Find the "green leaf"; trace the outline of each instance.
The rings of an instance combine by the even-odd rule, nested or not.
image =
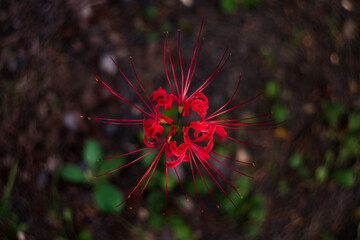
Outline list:
[[[96,205],[97,205],[100,210],[106,212],[110,213],[119,212],[123,209],[124,205],[118,206],[117,205],[121,203],[123,200],[123,196],[119,190],[111,184],[105,181],[101,181],[99,179],[97,183],[95,186],[94,196]]]
[[[317,181],[321,182],[319,183],[323,183],[327,180],[328,174],[328,168],[327,170],[326,166],[321,166],[317,168],[315,174]]]
[[[251,200],[251,206],[249,214],[249,218],[256,221],[261,222],[264,220],[265,220],[266,214],[267,211],[265,206],[264,205],[264,200],[262,196],[260,195],[255,195]]]
[[[96,175],[98,175],[103,174],[116,169],[127,163],[127,160],[125,156],[122,156],[124,157],[110,159],[99,161],[97,163],[97,168]],[[107,175],[102,176],[105,177],[115,176],[115,174],[109,174]],[[118,155],[120,155],[119,153]]]
[[[92,239],[91,234],[88,230],[83,230],[85,231],[80,232],[78,236],[78,239],[81,240],[90,240]]]
[[[241,5],[246,8],[248,9],[256,7],[262,3],[262,0],[241,0]]]
[[[83,157],[88,166],[94,171],[95,170],[95,166],[98,159],[102,158],[102,151],[100,146],[97,140],[95,139],[87,139],[85,142],[83,149]]]
[[[205,194],[209,193],[201,177],[200,176],[196,176],[198,177],[195,177],[196,185],[196,188],[195,187],[194,181],[192,180],[188,180],[185,185],[189,192],[194,195],[196,194],[196,190],[197,187],[197,191],[199,195]],[[210,191],[211,191],[213,186],[213,182],[208,178],[204,176],[203,175],[204,180],[206,183]]]
[[[244,197],[247,197],[251,190],[252,186],[252,182],[253,180],[246,177],[240,177],[236,182],[236,186],[238,189],[239,194]]]
[[[67,238],[58,236],[59,237],[56,237],[52,240],[69,240]]]
[[[304,178],[308,178],[309,177],[311,173],[309,169],[305,166],[301,166],[297,169],[297,173],[300,177]]]
[[[158,10],[157,11],[157,6],[153,5],[149,5],[144,8],[144,17],[149,20],[154,20],[156,18]]]
[[[148,42],[149,42],[153,43],[158,41],[159,37],[159,36],[158,32],[152,31],[147,34],[147,38]]]
[[[283,195],[287,194],[289,191],[289,186],[286,180],[287,179],[282,178],[284,179],[280,179],[278,183],[278,188],[279,192]]]
[[[72,212],[70,208],[66,208],[62,211],[64,212],[62,213],[64,221],[68,222],[72,222],[73,217],[72,216]]]
[[[271,107],[273,115],[274,119],[275,117],[276,122],[281,122],[285,120],[286,120],[288,114],[288,110],[287,109],[284,105],[277,103],[276,103],[271,106]]]
[[[148,223],[151,229],[156,229],[154,230],[161,229],[163,227],[165,219],[162,215],[156,214],[152,214],[151,217],[148,218]]]
[[[157,213],[162,213],[164,205],[165,200],[165,196],[163,192],[154,190],[155,191],[150,191],[148,196],[146,198],[146,202],[147,208],[156,214]]]
[[[168,182],[167,180],[168,186],[168,191],[172,190],[176,185],[177,185],[178,181],[174,176],[169,173],[169,170],[168,172]],[[166,174],[164,173],[165,174],[161,174],[160,179],[159,178],[160,182],[160,183],[163,189],[165,190],[166,188]]]
[[[345,170],[340,170],[336,172],[335,171],[334,177],[335,181],[341,186],[346,188],[350,188],[354,186],[355,184],[356,176],[354,171],[347,169]]]
[[[260,231],[260,226],[257,224],[253,224],[247,223],[249,224],[244,225],[243,230],[244,234],[250,237],[255,237]]]
[[[344,115],[345,111],[345,106],[340,103],[334,103],[326,101],[322,103],[322,108],[326,121],[333,127],[338,127],[341,117]]]
[[[274,98],[278,95],[279,91],[279,86],[277,82],[274,81],[276,80],[272,80],[268,82],[267,83],[265,89],[265,93],[266,97],[270,98]]]
[[[141,155],[144,156],[141,160],[140,160],[142,163],[144,167],[148,168],[152,164],[156,157],[159,152],[159,150],[156,150],[151,152],[151,150],[146,150],[142,151]],[[143,155],[147,154],[148,152],[149,154],[145,156]]]
[[[348,124],[348,128],[351,132],[355,132],[360,130],[360,114],[351,114],[349,117]]]
[[[193,239],[192,236],[193,236],[191,228],[179,217],[175,216],[177,217],[172,217],[168,220],[171,224],[174,235],[177,240],[186,240]]]
[[[9,196],[10,198],[11,192],[13,188],[17,173],[17,168],[18,170],[17,164],[13,164],[15,165],[12,165],[9,175],[8,180],[5,187],[4,186],[3,194],[0,201],[0,219],[5,218],[7,214],[6,213],[10,211]]]
[[[341,162],[346,162],[346,160],[348,160],[352,158],[355,158],[360,155],[360,146],[359,139],[360,138],[351,136],[352,137],[347,137],[342,143],[342,144],[339,155],[339,159],[343,161]]]
[[[82,170],[76,165],[69,163],[67,164],[65,164],[63,168],[62,168],[60,172],[60,176],[64,179],[71,182],[77,183],[85,181],[85,177]]]
[[[221,11],[225,14],[231,14],[235,12],[236,10],[236,4],[234,0],[220,0],[220,7]]]
[[[296,169],[303,165],[303,158],[299,153],[295,153],[295,154],[291,156],[289,160],[289,164],[291,168]]]

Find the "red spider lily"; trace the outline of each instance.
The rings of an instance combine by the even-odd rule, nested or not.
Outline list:
[[[228,195],[225,189],[217,180],[216,176],[220,178],[225,182],[241,197],[237,190],[220,172],[216,170],[213,164],[217,162],[234,171],[250,178],[252,177],[233,168],[223,163],[220,159],[226,159],[249,165],[254,165],[254,163],[244,162],[225,156],[213,151],[214,141],[214,134],[221,142],[226,139],[253,146],[260,146],[241,141],[230,137],[227,131],[232,130],[251,131],[273,129],[278,125],[271,120],[266,120],[254,122],[247,122],[265,117],[270,114],[240,119],[218,120],[213,119],[223,114],[236,109],[257,98],[262,94],[227,109],[228,104],[232,101],[238,91],[241,77],[231,98],[217,110],[208,115],[209,101],[207,96],[203,92],[222,70],[230,55],[225,58],[228,49],[226,49],[215,69],[205,81],[192,93],[188,95],[192,80],[203,44],[203,38],[200,44],[200,38],[203,24],[202,22],[200,29],[187,73],[185,74],[183,68],[180,47],[180,30],[178,34],[178,54],[181,73],[181,80],[177,79],[167,41],[167,32],[165,33],[164,46],[164,65],[166,76],[171,93],[167,93],[162,87],[148,95],[139,80],[131,56],[130,60],[134,74],[142,93],[138,91],[117,64],[113,60],[121,74],[145,105],[145,110],[131,103],[118,94],[96,75],[96,80],[118,98],[132,106],[145,116],[141,119],[116,119],[93,117],[86,118],[103,123],[123,125],[142,125],[144,132],[144,143],[147,147],[124,154],[112,157],[110,159],[138,153],[147,150],[145,154],[118,168],[98,176],[99,177],[114,172],[139,161],[152,152],[157,152],[156,156],[136,186],[119,205],[125,203],[135,192],[143,182],[145,182],[140,192],[132,203],[131,208],[138,200],[146,188],[163,155],[164,160],[166,179],[166,189],[164,211],[165,211],[167,199],[168,169],[174,169],[186,199],[187,197],[177,171],[176,167],[183,163],[189,164],[200,207],[201,205],[195,179],[196,172],[198,173],[209,192],[215,204],[219,207],[203,176],[202,171],[207,173],[229,200],[236,207],[233,201]],[[181,124],[181,118],[189,115],[191,110],[201,117],[199,121],[193,121],[187,126]],[[178,120],[174,119],[161,113],[161,109],[170,110],[174,104],[178,107]],[[168,74],[166,57],[167,55],[171,66],[172,81]],[[171,126],[167,132],[164,126]]]

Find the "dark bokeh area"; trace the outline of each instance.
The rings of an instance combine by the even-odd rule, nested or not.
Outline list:
[[[206,239],[360,239],[360,28],[360,1],[348,0],[285,1],[281,0],[194,0],[168,1],[130,0],[118,1],[90,0],[18,1],[2,0],[0,4],[0,208],[0,239],[54,240],[127,239],[160,239],[165,240]],[[205,92],[209,99],[210,112],[223,105],[233,94],[241,71],[242,77],[239,90],[229,106],[234,106],[264,92],[260,97],[224,116],[229,119],[272,113],[272,118],[280,124],[274,130],[229,132],[230,136],[242,141],[265,146],[261,148],[229,141],[216,142],[214,149],[229,157],[248,162],[255,162],[256,167],[245,167],[227,159],[222,159],[227,165],[257,178],[253,181],[219,164],[214,166],[244,195],[241,200],[226,182],[217,178],[237,207],[233,206],[210,176],[203,172],[212,193],[220,206],[219,210],[196,172],[196,176],[203,214],[198,203],[189,165],[185,163],[178,169],[189,201],[185,200],[180,186],[173,174],[169,176],[166,215],[163,214],[165,195],[165,177],[164,166],[159,166],[146,189],[131,211],[129,202],[114,209],[136,185],[154,158],[150,153],[143,160],[119,171],[96,179],[92,177],[115,169],[138,157],[139,153],[105,161],[96,160],[144,148],[142,127],[110,125],[89,121],[80,115],[138,119],[143,116],[113,95],[94,80],[93,72],[127,100],[142,107],[141,102],[111,60],[112,56],[131,81],[137,82],[128,57],[132,55],[137,74],[146,91],[150,93],[161,87],[169,89],[165,75],[163,57],[164,31],[168,31],[168,41],[171,53],[177,59],[178,29],[181,29],[181,51],[184,67],[188,69],[203,17],[204,21],[203,35],[205,39],[194,76],[193,90],[211,74],[228,46],[231,55],[223,70]],[[176,70],[179,75],[179,60],[174,60]]]

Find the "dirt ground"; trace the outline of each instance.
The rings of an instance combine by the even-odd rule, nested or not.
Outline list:
[[[121,1],[91,0],[18,1],[2,0],[0,5],[0,191],[2,195],[0,207],[0,239],[80,239],[285,239],[360,239],[360,156],[359,129],[357,122],[360,118],[360,2],[353,0],[286,1],[282,0],[176,1],[127,0]],[[278,122],[285,120],[278,128],[270,131],[248,132],[238,137],[255,144],[263,144],[264,149],[233,143],[224,148],[231,157],[249,158],[257,164],[254,169],[238,168],[256,177],[251,186],[251,193],[242,201],[250,203],[236,215],[237,209],[216,208],[209,194],[202,195],[201,199],[205,212],[201,214],[195,195],[190,194],[190,204],[182,203],[182,192],[178,186],[170,191],[166,217],[150,204],[151,191],[161,195],[161,205],[165,194],[162,188],[156,185],[146,191],[132,212],[127,207],[118,212],[103,212],[93,199],[94,184],[92,179],[84,183],[75,183],[59,177],[62,167],[69,163],[79,166],[86,173],[87,167],[83,151],[87,139],[95,139],[106,156],[135,150],[144,147],[138,139],[141,128],[106,125],[82,119],[80,115],[126,118],[136,116],[133,110],[94,81],[93,71],[130,102],[141,103],[109,59],[113,56],[129,78],[135,80],[128,56],[133,57],[138,76],[149,93],[160,86],[167,87],[163,63],[163,31],[169,31],[169,43],[172,54],[177,55],[177,29],[181,28],[181,48],[184,65],[188,67],[203,17],[205,39],[195,75],[194,86],[201,83],[214,69],[226,48],[230,48],[231,56],[224,69],[206,93],[214,110],[232,95],[240,71],[242,75],[240,88],[233,102],[233,106],[265,90],[265,95],[229,114],[235,119],[246,113],[258,115],[271,111]],[[115,175],[109,181],[126,195],[136,185],[145,169],[134,166]],[[250,207],[255,196],[261,196],[261,206]],[[230,171],[223,171],[229,179],[236,182],[239,178]],[[264,216],[251,218],[259,209],[264,209]],[[213,192],[222,197],[221,191],[214,187]]]

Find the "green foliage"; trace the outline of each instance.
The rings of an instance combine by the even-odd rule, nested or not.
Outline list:
[[[149,191],[148,194],[148,196],[146,198],[146,204],[149,210],[155,214],[157,214],[162,213],[164,205],[165,197],[163,193],[154,189],[153,191]]]
[[[272,99],[277,97],[277,94],[278,96],[280,90],[279,90],[280,88],[278,84],[275,80],[271,80],[267,82],[265,89],[265,96]]]
[[[92,170],[94,170],[96,163],[98,159],[102,158],[103,154],[102,155],[102,150],[100,146],[100,145],[96,139],[87,139],[85,142],[83,149],[83,157],[85,161]]]
[[[147,33],[146,38],[147,36],[147,41],[151,43],[157,42],[159,40],[159,36],[160,37],[158,32],[154,31],[149,31],[151,32]]]
[[[145,150],[141,153],[142,157],[143,155],[144,157],[140,160],[143,165],[145,168],[149,168],[150,166],[153,162],[159,152],[159,150],[156,150],[151,152],[151,150]],[[145,157],[145,154],[147,154],[147,155]],[[148,155],[147,153],[149,153]]]
[[[97,205],[100,210],[110,213],[119,212],[123,209],[124,205],[118,206],[117,205],[121,203],[123,200],[123,196],[121,192],[115,187],[111,184],[105,181],[98,180],[95,185],[94,198]]]
[[[291,156],[289,160],[289,164],[291,168],[296,169],[302,166],[303,164],[303,159],[302,155],[298,154],[300,153],[295,153],[295,154]]]
[[[150,228],[151,229],[158,230],[162,228],[164,224],[165,219],[162,215],[158,214],[153,214],[148,220],[148,224]]]
[[[248,223],[243,226],[243,230],[242,230],[244,234],[250,237],[254,237],[258,234],[260,230],[260,226],[256,224]]]
[[[250,194],[252,186],[252,181],[254,180],[245,177],[241,177],[237,179],[236,183],[235,183],[238,189],[239,194],[245,198],[246,197]]]
[[[340,152],[338,157],[341,162],[344,163],[351,159],[351,158],[355,158],[360,155],[360,144],[358,136],[347,136],[343,141],[341,144]]]
[[[127,163],[127,159],[126,156],[124,156],[119,158],[115,158],[99,161],[97,163],[96,172],[96,176],[97,175],[103,174],[118,168],[122,166]],[[105,178],[113,176],[112,174],[110,174],[102,176],[102,178]],[[119,155],[121,154],[116,154]]]
[[[236,10],[236,4],[234,0],[220,0],[220,7],[221,11],[225,14],[231,14],[235,12]]]
[[[209,193],[201,177],[200,176],[196,176],[198,177],[195,177],[196,185],[196,187],[195,189],[195,185],[193,180],[192,177],[190,181],[190,179],[185,182],[185,189],[187,189],[191,195],[196,195],[196,189],[197,187],[197,191],[199,195],[206,194],[208,194]],[[213,181],[212,181],[207,177],[203,176],[205,183],[206,181],[207,186],[209,189],[211,191],[213,187]],[[193,166],[194,168],[196,167],[194,166]]]
[[[143,15],[146,20],[155,20],[157,16],[157,12],[158,12],[157,6],[153,5],[149,5],[144,8]]]
[[[81,231],[78,236],[78,240],[90,240],[92,239],[91,234],[89,231],[85,230],[83,231]]]
[[[310,176],[310,171],[306,165],[305,165],[304,161],[303,156],[298,153],[296,153],[290,157],[289,162],[289,166],[296,171],[298,176],[305,178]]]
[[[325,119],[330,126],[335,128],[339,125],[341,117],[344,115],[345,111],[345,107],[343,104],[334,102],[324,101],[322,104],[322,109]]]
[[[64,221],[69,222],[71,223],[73,218],[71,209],[69,208],[65,208],[63,211],[63,217]]]
[[[241,5],[244,7],[248,9],[253,8],[259,6],[262,2],[262,0],[241,0]]]
[[[256,195],[251,199],[250,203],[250,207],[251,211],[249,211],[249,217],[250,219],[255,221],[262,222],[266,217],[266,208],[264,205],[264,200],[262,196],[263,195]]]
[[[162,21],[161,28],[163,31],[169,31],[173,29],[173,25],[171,21],[164,21],[163,23]]]
[[[280,179],[278,183],[278,188],[279,192],[283,195],[287,194],[289,191],[289,186],[286,180],[287,179]]]
[[[11,207],[10,205],[9,207],[9,200],[14,184],[16,178],[17,168],[17,164],[14,164],[11,169],[9,175],[7,183],[4,189],[0,204],[0,219],[1,219],[5,218]]]
[[[178,181],[173,175],[169,173],[169,171],[168,170],[167,185],[168,191],[172,190],[178,183]],[[159,178],[156,179],[159,179],[159,183],[161,187],[165,190],[166,188],[166,174],[165,173],[161,174]]]
[[[356,179],[356,175],[354,171],[349,169],[344,169],[346,170],[340,170],[335,172],[334,177],[334,181],[335,179],[336,183],[343,187],[347,188],[351,188],[354,187]]]
[[[83,182],[85,181],[85,177],[82,170],[78,166],[71,163],[66,163],[62,168],[60,172],[60,176],[64,179],[70,182],[77,183]]]
[[[287,107],[282,104],[278,103],[274,103],[271,107],[271,108],[273,115],[274,119],[275,117],[276,122],[281,122],[285,120],[286,120],[288,113]]]
[[[258,51],[259,56],[260,56],[264,64],[269,67],[273,66],[275,61],[275,57],[273,52],[271,48],[267,46],[261,46]]]
[[[59,236],[58,236],[53,239],[54,240],[69,240],[67,238]]]
[[[191,228],[179,217],[177,216],[173,216],[168,220],[170,223],[172,227],[173,233],[176,239],[179,240],[189,240],[193,239],[192,236],[193,236]]]
[[[348,127],[349,131],[354,132],[360,131],[360,114],[358,113],[353,113],[351,114],[350,115],[348,121]]]
[[[328,170],[326,166],[321,166],[317,168],[315,174],[316,180],[321,183],[323,183],[327,180],[328,176],[329,175]]]

